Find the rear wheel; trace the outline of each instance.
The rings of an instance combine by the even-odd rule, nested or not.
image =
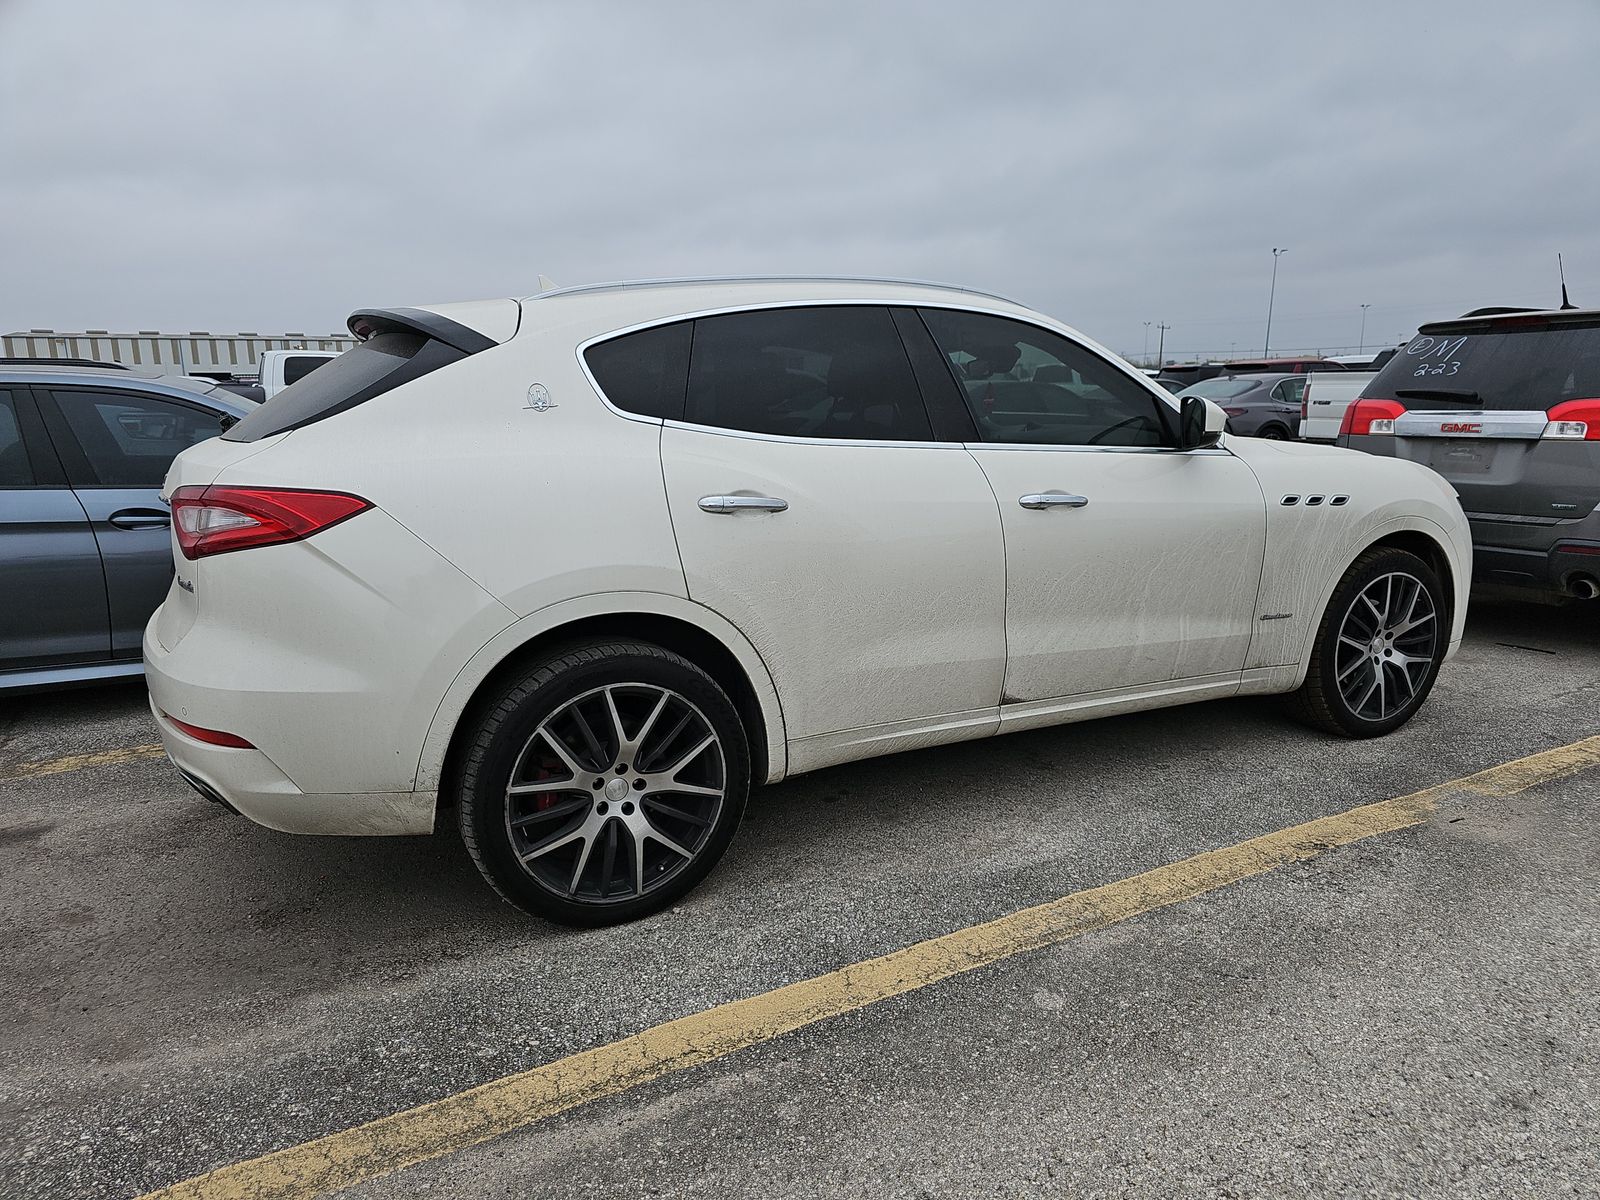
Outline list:
[[[725,852],[742,814],[750,782],[748,746],[733,703],[711,677],[684,658],[651,644],[618,642],[577,647],[535,665],[488,709],[465,753],[460,776],[459,819],[464,840],[480,871],[504,899],[528,911],[568,925],[599,925],[635,919],[669,905],[704,878]]]
[[[1380,736],[1398,728],[1413,716],[1431,690],[1448,644],[1447,609],[1442,585],[1433,569],[1419,557],[1399,549],[1379,547],[1362,554],[1342,579],[1322,619],[1306,681],[1291,698],[1291,712],[1307,724],[1350,737]]]

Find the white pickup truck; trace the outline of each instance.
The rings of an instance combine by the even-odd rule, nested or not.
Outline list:
[[[1343,371],[1339,372],[1314,372],[1309,375],[1301,399],[1301,419],[1298,432],[1301,440],[1333,443],[1337,439],[1345,412],[1375,376],[1376,372]]]
[[[279,391],[335,358],[342,352],[337,351],[289,350],[269,350],[260,352],[258,359],[259,373],[259,383],[265,399],[269,399]]]

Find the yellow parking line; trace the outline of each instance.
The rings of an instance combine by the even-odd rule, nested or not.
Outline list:
[[[146,1200],[253,1200],[324,1195],[475,1145],[563,1111],[720,1058],[794,1030],[1034,949],[1046,947],[1358,841],[1423,823],[1443,798],[1471,795],[1501,797],[1600,764],[1600,735],[1412,794],[1359,807],[1188,858],[1123,880],[1076,893],[783,987],[668,1022],[618,1041],[308,1142],[197,1176],[140,1198]]]
[[[145,744],[131,747],[64,756],[54,759],[22,763],[0,771],[0,781],[28,778],[63,773],[85,768],[163,757],[165,748],[159,744]]]

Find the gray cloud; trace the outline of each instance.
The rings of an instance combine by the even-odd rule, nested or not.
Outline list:
[[[1600,10],[1583,0],[1514,8],[1489,3],[1290,5],[1150,3],[1104,12],[1057,3],[925,4],[138,4],[0,0],[0,327],[316,330],[339,328],[352,307],[529,293],[541,272],[565,284],[620,277],[760,271],[904,275],[951,280],[1014,294],[1129,354],[1141,351],[1146,321],[1171,323],[1168,350],[1259,352],[1273,245],[1290,247],[1281,264],[1273,342],[1280,349],[1353,345],[1365,302],[1369,344],[1402,338],[1420,321],[1487,303],[1548,304],[1556,298],[1554,252],[1565,251],[1576,299],[1600,304],[1600,133],[1588,97]]]

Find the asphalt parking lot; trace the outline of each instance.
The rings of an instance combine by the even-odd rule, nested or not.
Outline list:
[[[1255,699],[1130,716],[832,769],[758,793],[734,849],[708,882],[670,913],[621,929],[569,932],[521,917],[480,883],[457,836],[396,840],[290,838],[251,825],[193,794],[159,754],[139,687],[0,700],[0,1196],[135,1196],[592,1050],[604,1061],[621,1038],[1022,910],[1216,850],[1538,754],[1559,765],[1498,794],[1442,789],[1414,823],[1294,862],[879,1000],[634,1086],[621,1086],[470,1148],[427,1154],[440,1120],[419,1117],[332,1179],[354,1196],[831,1195],[1555,1196],[1600,1194],[1600,769],[1562,749],[1600,732],[1600,611],[1477,605],[1465,644],[1420,716],[1392,738],[1355,744],[1307,732]],[[275,1195],[260,1172],[222,1176],[173,1194]]]

